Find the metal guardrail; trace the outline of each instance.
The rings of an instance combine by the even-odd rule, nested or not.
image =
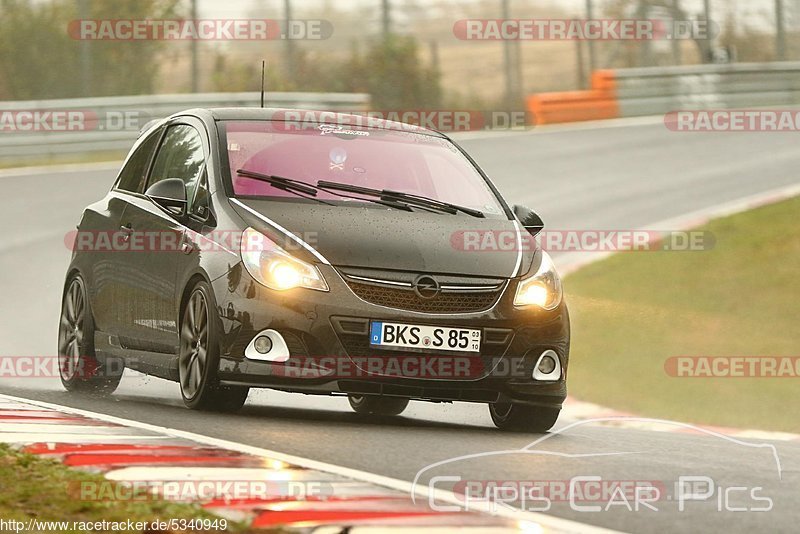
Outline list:
[[[605,70],[593,72],[591,90],[536,94],[528,97],[528,108],[538,124],[666,114],[675,111],[684,111],[742,108],[755,108],[800,105],[800,62],[775,62],[720,65],[702,65]]]
[[[667,114],[672,111],[685,110],[719,109],[778,106],[790,106],[800,104],[800,62],[776,62],[721,65],[702,65],[671,67],[625,69],[615,70],[615,91],[621,117]]]
[[[59,157],[83,157],[106,153],[125,153],[137,137],[140,128],[150,120],[165,117],[185,109],[221,107],[259,107],[260,92],[232,93],[176,94],[22,101],[0,102],[0,164],[47,162]],[[343,111],[367,111],[370,99],[369,94],[287,92],[283,93],[265,93],[265,107]],[[72,130],[46,130],[36,127],[27,132],[3,126],[26,111],[49,112],[77,111],[83,119],[83,127]]]
[[[538,124],[621,117],[667,114],[671,111],[800,105],[800,62],[777,62],[722,65],[700,65],[609,70],[595,72],[593,90],[533,95],[528,99],[528,108]],[[26,101],[0,102],[0,164],[23,162],[47,162],[57,157],[83,156],[107,152],[124,152],[132,143],[141,127],[150,119],[164,117],[181,110],[196,107],[258,106],[260,96],[257,92],[239,93],[179,94]],[[9,131],[3,124],[3,114],[30,110],[47,111],[82,110],[97,117],[94,125],[77,131]],[[266,105],[272,107],[343,111],[368,111],[369,95],[340,93],[266,93]],[[119,124],[133,117],[132,124]]]

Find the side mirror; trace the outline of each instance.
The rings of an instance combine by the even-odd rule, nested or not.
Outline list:
[[[155,183],[148,188],[144,195],[169,212],[179,216],[185,214],[188,202],[185,182],[179,178],[169,178]]]
[[[526,207],[518,205],[513,205],[513,211],[517,219],[522,225],[531,235],[535,236],[542,231],[544,227],[544,223],[539,215],[530,209]]]

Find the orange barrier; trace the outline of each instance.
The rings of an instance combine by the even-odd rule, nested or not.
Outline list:
[[[592,75],[592,89],[584,91],[576,91],[545,93],[532,95],[527,98],[527,110],[535,121],[535,125],[617,118],[620,116],[616,90],[615,74],[613,70],[597,70]]]

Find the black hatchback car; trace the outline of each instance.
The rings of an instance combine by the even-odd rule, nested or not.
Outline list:
[[[494,424],[503,429],[545,431],[555,423],[565,397],[570,333],[568,313],[554,264],[531,237],[542,229],[541,219],[527,207],[509,207],[476,163],[446,135],[421,128],[358,116],[285,110],[232,108],[188,110],[149,126],[138,138],[108,195],[85,209],[78,226],[64,288],[58,345],[62,383],[67,389],[110,393],[117,387],[124,367],[178,382],[186,406],[197,409],[234,410],[243,406],[250,388],[259,387],[310,394],[346,395],[356,413],[379,415],[399,415],[411,399],[436,402],[468,401],[488,404]]]

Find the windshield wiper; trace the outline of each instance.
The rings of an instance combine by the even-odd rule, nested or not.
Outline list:
[[[271,175],[268,175],[254,171],[240,169],[235,172],[239,175],[258,180],[264,181],[279,189],[294,193],[299,192],[310,195],[313,199],[328,205],[335,205],[318,198],[316,198],[319,187],[310,183],[294,179]],[[402,203],[388,200],[366,199],[362,199],[353,196],[330,192],[330,193],[343,198],[348,198],[358,200],[366,200],[370,202],[405,211],[413,211],[410,207]]]
[[[449,208],[443,208],[437,205],[432,206],[427,203],[416,202],[412,199],[411,201],[401,200],[396,196],[392,196],[384,195],[385,191],[356,185],[336,182],[324,181],[318,181],[317,186],[321,189],[333,193],[333,191],[346,191],[362,195],[376,197],[380,198],[380,200],[372,200],[376,202],[388,202],[399,203],[410,210],[410,206],[427,211],[444,211],[450,214],[457,214],[456,210]],[[367,198],[363,200],[371,200]]]
[[[326,181],[318,181],[316,185],[299,180],[261,173],[244,169],[239,169],[235,172],[241,176],[266,182],[279,189],[294,193],[300,193],[307,195],[320,202],[327,203],[321,199],[317,198],[318,190],[322,190],[344,198],[361,199],[347,195],[341,195],[335,191],[341,191],[376,197],[363,199],[371,202],[406,211],[411,211],[411,206],[429,210],[437,210],[452,214],[463,212],[474,217],[485,218],[484,214],[478,210],[408,193],[389,190],[381,190],[343,183]]]
[[[428,204],[431,207],[437,207],[445,211],[445,209],[453,210],[464,213],[477,218],[485,218],[484,213],[479,210],[456,204],[438,200],[424,196],[403,192],[391,190],[382,190],[386,195],[401,199],[407,202],[411,201]]]
[[[334,190],[345,191],[370,196],[377,197],[384,201],[399,201],[411,205],[424,208],[430,208],[451,214],[464,213],[477,218],[485,218],[484,214],[478,210],[422,196],[391,190],[382,190],[342,183],[326,181],[318,181],[316,185],[319,189],[326,190]]]
[[[317,192],[317,188],[312,184],[298,180],[265,174],[253,171],[243,169],[239,169],[235,172],[241,176],[266,182],[275,187],[283,190],[300,192],[316,198]]]

